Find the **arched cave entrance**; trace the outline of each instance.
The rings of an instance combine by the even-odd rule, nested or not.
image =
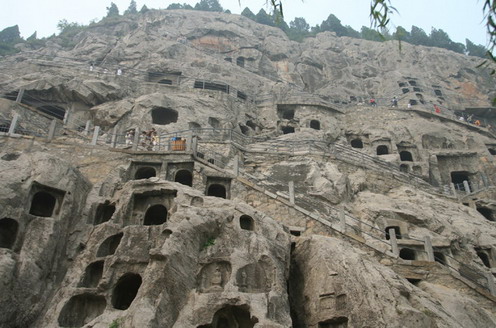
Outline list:
[[[389,154],[389,150],[387,146],[385,145],[379,145],[377,148],[377,155],[385,155]]]
[[[81,294],[72,297],[64,306],[61,311],[58,318],[59,327],[81,327],[99,316],[104,312],[106,305],[106,301],[104,296],[89,294]]]
[[[168,108],[158,107],[156,107],[151,110],[152,122],[153,124],[162,125],[166,125],[168,124],[177,122],[178,118],[178,112],[172,109]]]
[[[446,259],[445,255],[441,252],[438,252],[434,251],[434,260],[439,263],[443,265],[446,265]]]
[[[184,169],[176,172],[175,176],[174,181],[191,187],[193,182],[193,178],[192,173],[188,170]]]
[[[295,132],[295,128],[290,126],[285,126],[281,128],[282,133],[285,134],[290,134]]]
[[[490,260],[488,255],[483,251],[482,250],[478,250],[476,251],[478,256],[486,267],[491,268]]]
[[[146,179],[157,176],[156,175],[156,171],[155,168],[151,167],[141,167],[136,171],[134,179],[136,180],[145,179]]]
[[[33,196],[29,213],[36,216],[45,217],[51,217],[56,204],[56,198],[48,192],[43,191],[39,191]]]
[[[197,327],[200,328],[252,328],[259,320],[255,317],[251,317],[250,313],[247,306],[234,306],[228,305],[219,310],[215,313],[211,325],[204,325]]]
[[[123,235],[122,231],[121,233],[108,237],[100,246],[97,252],[97,257],[102,257],[114,254],[116,250],[120,243],[123,236]]]
[[[352,148],[363,148],[363,144],[362,140],[358,139],[352,139],[350,143]]]
[[[239,220],[240,220],[240,225],[241,229],[246,230],[253,231],[254,229],[254,221],[252,217],[247,215],[242,215]]]
[[[400,160],[403,161],[409,161],[413,162],[413,158],[411,153],[408,151],[401,151],[400,154]]]
[[[404,248],[400,250],[399,257],[406,260],[415,260],[416,258],[416,254],[414,250],[409,248]]]
[[[245,66],[245,58],[243,57],[237,57],[236,64],[239,66],[244,68]]]
[[[494,219],[493,212],[492,210],[486,207],[477,207],[477,211],[482,215],[488,220],[491,221],[495,221]]]
[[[214,184],[210,185],[207,192],[207,196],[213,196],[222,198],[226,199],[227,195],[226,194],[226,189],[223,185],[217,184]]]
[[[18,228],[18,223],[16,220],[8,218],[4,218],[0,220],[0,248],[4,248],[11,249],[13,246],[15,242],[17,234]]]
[[[320,130],[320,121],[316,120],[311,120],[310,123],[310,128],[317,130]]]
[[[120,278],[115,286],[113,290],[112,297],[112,306],[116,309],[121,310],[125,310],[129,308],[135,298],[142,283],[142,279],[140,275],[132,273],[127,273]]]
[[[85,272],[81,281],[78,287],[91,288],[97,287],[100,280],[103,274],[104,262],[105,261],[98,261],[92,263],[86,267]]]
[[[466,181],[470,183],[469,177],[469,173],[465,171],[454,171],[450,173],[451,178],[451,182],[454,184],[456,189],[462,191],[466,191],[463,182]]]
[[[400,167],[400,171],[404,173],[408,173],[409,171],[409,166],[406,164],[401,164]]]
[[[318,328],[346,328],[348,325],[348,318],[346,317],[338,317],[323,321],[318,323]]]
[[[156,205],[150,206],[146,212],[144,220],[144,225],[160,225],[166,222],[167,218],[167,209],[164,205],[158,204]]]
[[[106,203],[100,204],[98,205],[96,211],[94,222],[94,225],[96,225],[109,221],[113,215],[116,209],[114,204],[109,204],[109,202],[104,202]]]

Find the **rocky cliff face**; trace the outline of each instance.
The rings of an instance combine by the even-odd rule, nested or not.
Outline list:
[[[495,95],[494,80],[476,67],[479,60],[440,49],[364,41],[322,33],[301,43],[289,41],[281,31],[235,15],[174,10],[158,11],[99,22],[77,35],[74,49],[63,48],[55,42],[35,52],[24,52],[0,59],[0,171],[3,179],[0,194],[0,327],[243,327],[495,327],[496,220],[494,109],[488,103]],[[140,131],[155,129],[157,135],[142,136]],[[368,106],[369,98],[375,98],[378,106]],[[398,106],[389,106],[396,95]]]

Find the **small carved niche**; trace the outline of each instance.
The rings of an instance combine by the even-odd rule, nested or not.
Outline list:
[[[218,261],[211,263],[207,264],[202,268],[198,277],[198,291],[202,293],[222,292],[224,289],[224,287],[229,280],[231,273],[231,264],[226,261]]]
[[[245,266],[239,269],[236,274],[236,284],[238,287],[240,292],[253,293],[268,292],[271,290],[272,282],[272,273],[273,269],[270,264],[264,261],[259,261],[256,263],[252,263]]]

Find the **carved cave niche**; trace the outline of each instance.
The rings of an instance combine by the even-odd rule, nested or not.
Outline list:
[[[410,248],[403,248],[400,250],[399,257],[405,260],[416,260],[416,251]]]
[[[103,260],[101,261],[97,261],[90,264],[86,267],[84,274],[78,286],[78,287],[91,288],[97,287],[100,281],[103,274],[104,265],[104,261]]]
[[[65,191],[45,186],[35,182],[31,187],[30,196],[30,208],[29,213],[36,216],[43,217],[55,217],[59,214],[63,200],[65,195]]]
[[[318,328],[347,328],[348,326],[348,318],[346,317],[335,317],[337,318],[332,318],[318,323]]]
[[[222,292],[226,284],[229,280],[231,275],[231,264],[226,261],[217,261],[204,265],[200,271],[197,281],[198,291],[202,293]]]
[[[272,281],[273,269],[272,265],[264,261],[261,260],[257,262],[249,264],[239,269],[236,274],[236,284],[240,292],[253,293],[258,293],[269,292],[272,287]]]
[[[58,324],[62,327],[81,327],[88,323],[103,313],[106,307],[106,301],[104,296],[86,293],[84,294],[76,295],[70,298],[68,302],[63,307],[58,318]]]
[[[99,257],[104,257],[109,255],[113,255],[116,251],[120,243],[123,236],[123,232],[116,234],[109,237],[105,239],[99,247],[96,256]]]
[[[481,206],[477,206],[476,208],[478,212],[488,220],[494,222],[495,220],[493,210],[489,209],[491,208]]]
[[[9,218],[2,218],[0,221],[0,248],[12,249],[15,243],[17,235],[19,225],[17,221],[13,219]]]
[[[167,180],[177,182],[191,187],[193,184],[193,180],[194,162],[168,162],[167,165]]]
[[[221,310],[216,311],[210,324],[201,325],[196,328],[252,328],[260,321],[255,316],[251,316],[248,305],[235,306],[231,305],[227,305],[220,309]]]
[[[219,177],[207,177],[206,186],[206,195],[209,196],[213,196],[222,198],[226,199],[230,199],[230,195],[231,179],[227,178]]]
[[[241,215],[239,219],[240,227],[241,229],[250,231],[254,231],[255,227],[254,219],[251,216],[247,215]]]
[[[172,207],[174,203],[174,199],[177,194],[177,190],[167,189],[161,189],[157,190],[151,190],[140,193],[134,194],[132,204],[133,208],[132,210],[131,221],[125,222],[125,225],[135,224],[152,225],[160,225],[166,222],[168,218],[168,212]]]
[[[118,280],[113,290],[112,295],[111,301],[114,308],[120,310],[124,310],[128,309],[134,300],[137,294],[142,283],[142,279],[139,274],[131,273],[126,273]]]
[[[321,128],[320,121],[313,119],[315,120],[311,120],[309,125],[310,127],[311,128],[316,130],[320,130]]]
[[[357,138],[350,140],[350,144],[352,148],[362,149],[364,147],[363,144],[362,140]]]
[[[115,212],[116,208],[114,203],[110,203],[110,201],[106,201],[103,203],[101,203],[97,205],[93,222],[94,225],[98,225],[106,222],[110,220]]]
[[[162,163],[158,162],[132,162],[129,169],[129,180],[138,180],[147,179],[153,177],[159,176],[162,168]]]
[[[296,105],[277,105],[277,114],[280,119],[289,120],[294,120],[295,116],[296,109]]]
[[[178,113],[177,111],[170,108],[160,107],[154,107],[150,112],[152,118],[152,122],[153,124],[162,125],[167,125],[172,123],[176,123],[178,120]]]

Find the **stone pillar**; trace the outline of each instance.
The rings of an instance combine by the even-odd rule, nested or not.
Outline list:
[[[294,185],[294,181],[289,181],[288,185],[289,189],[289,200],[291,204],[295,204],[295,198]]]
[[[91,145],[96,145],[97,143],[98,137],[99,131],[100,133],[100,128],[99,126],[95,126],[93,136],[91,143]]]
[[[467,180],[464,180],[463,183],[465,190],[467,195],[471,193],[470,186]]]
[[[136,128],[135,131],[134,139],[133,141],[132,150],[136,151],[138,149],[138,145],[140,141],[140,133],[141,133],[139,128]]]
[[[239,154],[236,154],[234,157],[234,172],[235,176],[239,176],[239,156],[240,158]]]
[[[344,208],[341,206],[339,209],[339,216],[341,232],[344,233],[346,232],[346,220]]]
[[[69,110],[67,110],[64,115],[63,122],[64,125],[66,125],[68,121],[69,117]]]
[[[85,135],[89,135],[90,125],[91,127],[91,122],[89,119],[86,123],[85,127],[84,132]]]
[[[118,133],[118,129],[116,125],[113,130],[111,142],[111,147],[114,148],[116,147],[117,137]]]
[[[430,236],[425,236],[424,239],[424,249],[427,254],[428,261],[432,261],[431,262],[435,261],[434,255],[431,238]]]
[[[394,228],[391,228],[387,231],[389,232],[391,247],[393,254],[397,256],[399,255],[399,250],[396,237],[396,232]]]
[[[198,156],[197,155],[198,139],[198,138],[196,135],[192,137],[191,144],[191,150],[193,154],[194,157]]]
[[[457,194],[457,193],[454,183],[450,183],[451,193],[452,191],[453,196],[455,196],[456,198]]]
[[[18,113],[15,113],[12,120],[9,128],[8,135],[13,135],[17,126],[19,118],[20,117]]]
[[[46,138],[50,141],[53,140],[55,132],[56,126],[56,119],[52,119],[52,121],[51,121],[48,133],[48,137]]]
[[[488,288],[492,295],[496,296],[496,286],[494,281],[494,277],[491,272],[486,272],[485,275],[486,275]]]
[[[21,88],[18,93],[16,100],[17,103],[21,103],[22,101],[23,96],[25,91],[24,88]]]

